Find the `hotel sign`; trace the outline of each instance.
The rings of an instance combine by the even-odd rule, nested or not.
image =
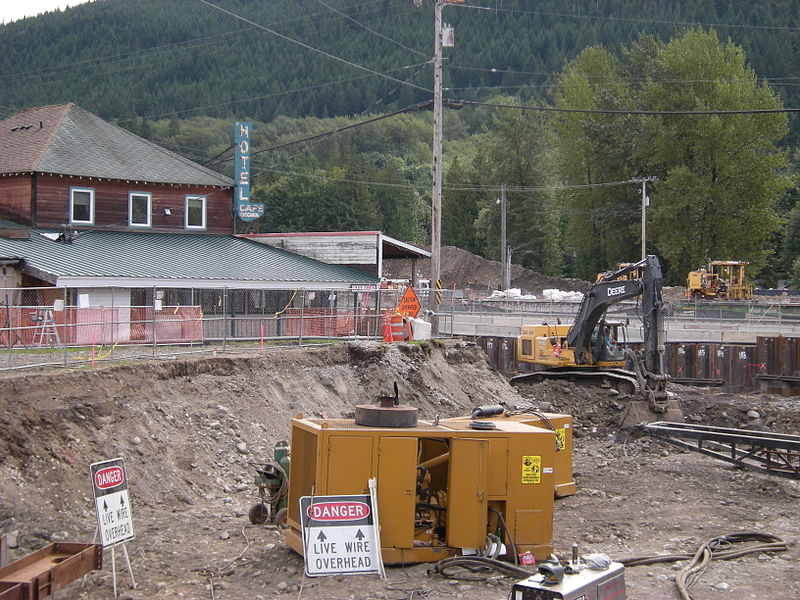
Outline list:
[[[234,173],[236,185],[235,190],[235,200],[237,216],[243,221],[252,221],[264,215],[264,203],[250,203],[251,162],[250,157],[250,135],[252,128],[252,123],[246,122],[235,122],[234,128],[235,162]]]

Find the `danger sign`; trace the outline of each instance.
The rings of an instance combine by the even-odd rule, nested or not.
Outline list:
[[[132,514],[128,492],[128,483],[122,457],[90,465],[98,525],[102,546],[108,547],[134,539]]]
[[[300,498],[300,511],[302,524],[304,555],[307,575],[312,576],[351,574],[380,573],[379,556],[380,549],[376,541],[374,517],[370,495],[322,496]]]
[[[396,308],[396,312],[404,316],[409,316],[415,319],[421,309],[421,305],[416,294],[411,286],[408,286]]]

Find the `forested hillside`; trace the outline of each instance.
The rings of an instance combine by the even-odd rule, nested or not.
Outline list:
[[[779,110],[799,106],[800,3],[775,0],[673,2],[610,0],[491,0],[444,7],[445,21],[455,26],[455,47],[445,49],[445,96],[462,110],[446,110],[443,242],[493,258],[499,257],[499,185],[509,185],[509,239],[514,261],[547,274],[587,276],[639,255],[641,184],[620,183],[649,176],[648,248],[665,258],[672,282],[681,282],[686,270],[710,259],[751,259],[766,284],[800,271],[800,206],[796,206],[795,149],[800,130],[791,113],[688,116],[549,113],[531,109],[635,111]],[[429,1],[393,0],[98,0],[71,9],[0,26],[1,116],[32,106],[70,101],[196,160],[230,173],[230,133],[232,120],[254,120],[256,199],[267,204],[266,217],[249,225],[259,231],[378,228],[404,240],[428,243],[430,224],[431,112],[404,110],[432,97],[433,9]]]

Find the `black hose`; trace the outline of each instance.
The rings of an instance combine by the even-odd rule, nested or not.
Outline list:
[[[722,560],[736,558],[752,553],[773,552],[780,552],[789,550],[789,544],[779,537],[774,535],[754,532],[745,532],[719,536],[706,541],[693,553],[689,553],[635,557],[618,560],[627,567],[665,562],[673,562],[681,560],[690,560],[689,564],[681,570],[676,577],[676,584],[682,600],[693,600],[688,588],[696,583],[711,560]],[[757,544],[735,549],[732,544],[745,542],[761,542]]]
[[[517,565],[519,564],[519,558],[517,553],[516,546],[511,533],[507,526],[502,513],[498,510],[492,507],[491,506],[489,510],[497,514],[499,522],[508,538],[511,549],[513,554],[514,564]]]
[[[486,578],[480,572],[488,572],[495,571],[507,576],[523,578],[528,578],[536,573],[508,563],[487,557],[469,556],[458,556],[444,559],[436,563],[433,568],[428,570],[428,574],[436,573],[448,578],[463,580],[481,580]],[[469,573],[461,573],[457,570],[467,571]]]

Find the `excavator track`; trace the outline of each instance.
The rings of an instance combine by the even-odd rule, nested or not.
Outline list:
[[[517,386],[523,384],[537,383],[547,380],[565,380],[584,385],[598,385],[604,387],[612,387],[625,394],[638,394],[641,390],[635,373],[625,369],[562,368],[564,369],[549,369],[513,376],[510,380],[511,385]]]

